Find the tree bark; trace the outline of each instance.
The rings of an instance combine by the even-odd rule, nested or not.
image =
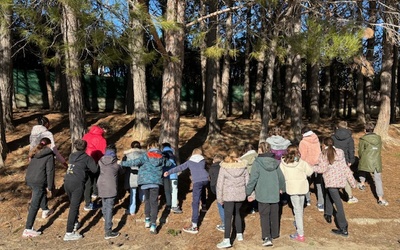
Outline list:
[[[69,100],[69,116],[71,140],[73,146],[75,140],[82,138],[86,128],[85,123],[85,118],[83,96],[83,91],[81,79],[81,75],[79,55],[79,50],[77,45],[78,41],[77,33],[78,27],[78,22],[75,14],[73,8],[66,3],[63,6],[63,20],[62,27],[65,49],[65,60],[66,82]]]
[[[392,77],[393,55],[393,46],[388,40],[386,36],[386,30],[383,37],[384,44],[383,42],[382,68],[382,71],[380,79],[381,81],[380,93],[381,97],[380,109],[376,126],[374,132],[380,135],[382,139],[382,141],[386,141],[389,137],[388,133],[390,121],[390,116],[391,108],[390,104],[391,96],[390,98],[391,92]]]
[[[246,36],[247,38],[245,46],[244,65],[244,75],[243,96],[243,102],[242,117],[246,119],[250,119],[251,109],[251,100],[250,95],[251,97],[250,82],[250,43],[251,35],[250,37],[251,27],[250,28],[251,20],[251,8],[248,8],[247,11],[246,26],[247,24],[246,31],[247,29]]]
[[[177,30],[165,30],[165,48],[169,55],[170,55],[176,58],[173,60],[166,60],[164,66],[163,80],[161,114],[161,120],[160,143],[169,142],[173,148],[178,149],[179,142],[180,110],[180,98],[182,82],[182,75],[184,59],[184,41],[185,35],[184,31],[185,23],[185,12],[186,2],[183,0],[168,0],[167,3],[166,15],[167,21],[176,22],[180,28]],[[178,150],[174,151],[178,154]]]
[[[315,124],[319,123],[320,119],[319,100],[319,67],[318,63],[315,63],[311,65],[310,90],[309,88],[310,98],[310,122]]]
[[[392,74],[391,93],[391,108],[390,119],[390,123],[395,123],[396,121],[396,104],[398,99],[397,94],[397,85],[396,83],[397,77],[396,77],[399,72],[397,71],[398,69],[399,60],[398,58],[399,54],[398,51],[399,51],[397,46],[393,46],[393,59]]]
[[[207,79],[206,81],[207,76],[206,72],[207,64],[207,59],[205,55],[205,51],[207,44],[207,37],[205,37],[205,41],[200,45],[201,75],[202,92],[202,96],[200,105],[198,106],[200,107],[199,114],[202,118],[205,114],[205,103],[206,89],[206,85]],[[200,3],[200,15],[205,17],[206,13],[206,4],[203,2],[206,0],[201,0]],[[201,21],[200,24],[200,32],[205,32],[207,28],[205,22]]]
[[[0,118],[5,130],[10,132],[15,130],[13,123],[12,97],[13,95],[12,61],[11,54],[11,35],[12,13],[12,0],[5,0],[8,2],[3,4],[0,10],[1,14],[0,19],[0,91],[2,103],[2,115]]]
[[[357,70],[357,75],[356,102],[356,111],[357,123],[360,124],[364,125],[366,123],[365,110],[365,103],[364,96],[365,98],[364,91],[365,84],[364,81],[364,77],[361,71],[361,67],[360,66]]]
[[[133,138],[137,138],[137,140],[142,141],[147,138],[151,130],[147,106],[148,102],[146,86],[146,69],[145,63],[141,60],[144,47],[144,33],[142,25],[138,19],[130,17],[132,36],[129,43],[131,60],[132,60],[130,67],[131,77],[132,82],[129,84],[134,88],[130,91],[133,93],[134,108],[133,112],[135,117],[132,134]],[[129,6],[131,11],[138,11],[138,4],[147,4],[142,1],[128,1],[128,4],[133,4]]]

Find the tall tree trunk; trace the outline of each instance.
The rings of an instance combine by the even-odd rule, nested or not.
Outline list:
[[[45,79],[47,94],[48,104],[47,108],[48,108],[51,110],[55,109],[54,108],[54,102],[52,86],[51,87],[50,71],[47,65],[43,65],[44,75],[45,73]],[[42,107],[45,108],[47,107]]]
[[[397,105],[396,105],[398,97],[397,96],[397,86],[396,82],[397,78],[397,74],[399,74],[398,69],[399,59],[399,55],[398,51],[399,51],[397,46],[393,46],[393,59],[392,74],[391,93],[391,106],[390,123],[395,123],[396,121],[396,109]]]
[[[218,122],[217,115],[217,106],[216,99],[218,75],[218,64],[217,59],[211,58],[207,58],[207,74],[205,103],[206,125],[208,136],[208,138],[212,140],[220,134],[220,126]],[[216,20],[216,16],[209,17],[209,31],[207,37],[207,46],[211,46],[215,44],[216,40],[217,33]],[[218,1],[209,1],[209,12],[212,13],[216,11],[217,7]]]
[[[293,61],[292,56],[288,56],[286,59],[285,66],[285,84],[286,88],[285,95],[284,110],[285,118],[284,116],[285,122],[289,122],[291,119],[291,107],[292,91],[293,87],[291,83],[291,82],[293,75]],[[292,50],[290,46],[288,46],[288,49],[289,55]]]
[[[322,117],[328,117],[330,113],[330,105],[329,105],[331,100],[330,96],[331,92],[331,76],[330,74],[331,66],[328,66],[324,68],[323,73],[324,78],[322,82],[321,83],[323,84],[322,88],[323,90],[321,94],[321,113]]]
[[[12,13],[12,0],[6,0],[6,4],[5,2],[0,9],[0,58],[0,92],[2,103],[2,115],[0,119],[2,119],[2,123],[6,131],[14,131],[15,129],[13,122],[12,98],[13,94],[12,64],[11,51],[11,35]]]
[[[205,114],[205,105],[206,88],[207,76],[206,72],[207,64],[207,59],[205,55],[205,50],[207,46],[207,38],[205,35],[205,40],[200,46],[200,53],[201,73],[202,94],[202,97],[201,102],[199,106],[200,107],[199,114],[202,118]],[[206,14],[206,7],[207,9],[205,2],[207,0],[200,0],[200,16],[205,16]],[[207,30],[206,23],[202,21],[199,25],[200,27],[200,32],[204,32]]]
[[[331,99],[331,108],[332,110],[331,115],[331,119],[335,119],[338,117],[340,105],[340,93],[338,85],[339,84],[338,75],[338,62],[334,61],[333,62],[331,65],[331,72],[330,70],[332,86]]]
[[[277,120],[282,121],[284,113],[284,93],[285,93],[284,89],[284,84],[282,81],[281,77],[282,71],[281,73],[282,68],[280,64],[278,64],[275,68],[275,77],[277,93],[276,102],[276,116]]]
[[[232,27],[232,12],[228,12],[227,15],[225,25],[226,38],[224,47],[225,49],[223,59],[222,69],[221,86],[220,92],[221,96],[219,99],[221,100],[220,107],[218,104],[218,110],[223,111],[217,116],[221,119],[225,119],[229,113],[228,111],[229,103],[228,98],[230,79],[230,63],[231,59],[230,54],[232,36],[233,32]],[[227,0],[227,5],[230,9],[232,6],[232,0]]]
[[[393,54],[393,45],[389,41],[385,31],[383,38],[383,44],[382,67],[382,71],[380,79],[381,83],[380,91],[381,97],[380,109],[376,126],[374,132],[380,135],[383,141],[387,140],[389,136],[388,133],[390,121],[390,113],[391,109],[390,104],[390,99],[392,79]]]
[[[132,132],[133,138],[136,138],[141,141],[147,138],[150,132],[150,124],[147,105],[148,102],[146,86],[146,71],[145,64],[142,60],[142,55],[144,47],[144,32],[140,20],[131,16],[130,19],[132,32],[132,36],[129,42],[131,59],[130,71],[132,76],[133,83],[129,84],[133,87],[134,113],[135,118]],[[140,11],[139,4],[148,5],[143,1],[128,1],[129,6],[131,11]]]
[[[175,60],[165,60],[163,78],[162,99],[161,112],[162,110],[161,119],[160,143],[168,142],[174,147],[172,148],[178,149],[179,138],[180,114],[180,98],[182,82],[182,75],[184,59],[184,39],[185,35],[184,31],[185,23],[185,9],[186,5],[185,0],[168,0],[167,3],[166,15],[167,21],[176,22],[180,28],[176,30],[165,30],[165,48],[168,54],[176,58]],[[178,150],[174,151],[178,154]]]
[[[83,91],[81,79],[81,75],[79,55],[77,31],[78,27],[78,22],[75,14],[73,8],[66,3],[63,6],[63,20],[62,27],[65,49],[65,60],[66,82],[69,100],[69,116],[71,139],[72,145],[75,140],[82,138],[86,128],[83,97]]]
[[[357,70],[357,76],[356,95],[356,111],[357,123],[362,125],[366,123],[365,111],[364,88],[365,86],[364,81],[364,77],[361,71],[361,67],[360,66]]]
[[[373,83],[373,79],[369,77],[367,77],[365,81],[365,95],[364,99],[365,107],[365,111],[366,121],[367,121],[371,120],[371,95],[373,88],[372,89]],[[371,65],[373,65],[375,60],[374,56],[375,42],[376,44],[375,37],[374,37],[367,40],[366,57],[367,61],[371,63]],[[369,7],[368,11],[369,21],[372,24],[376,23],[377,19],[377,10],[376,1],[368,1]],[[377,31],[376,28],[375,31]]]
[[[262,114],[261,129],[259,139],[260,142],[266,141],[268,137],[268,129],[269,121],[271,117],[272,92],[272,86],[274,78],[274,74],[276,55],[277,42],[275,37],[275,35],[272,31],[272,38],[269,47],[267,62],[267,73],[264,87],[264,91],[263,108]]]
[[[250,26],[251,22],[251,7],[247,9],[246,28],[246,37],[247,37],[245,45],[244,66],[244,75],[243,96],[243,103],[242,114],[243,118],[248,119],[250,118],[251,110],[251,100],[250,95],[251,97],[250,80],[250,48],[251,50],[250,44],[251,34],[250,36],[251,28]]]
[[[315,63],[311,65],[311,74],[310,81],[311,79],[309,92],[310,94],[310,122],[313,123],[318,124],[320,120],[319,99],[319,63]]]

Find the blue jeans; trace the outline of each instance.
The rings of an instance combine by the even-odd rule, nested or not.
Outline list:
[[[26,223],[26,229],[32,229],[37,213],[40,207],[43,210],[48,210],[47,203],[47,195],[46,190],[44,186],[36,186],[30,185],[30,186],[32,190],[32,197]]]
[[[208,181],[200,181],[202,182],[197,182],[193,183],[193,187],[192,196],[193,196],[192,203],[192,223],[198,223],[199,214],[199,210],[200,198],[203,206],[204,205],[206,204],[206,197],[205,188],[208,184]]]
[[[224,215],[225,217],[224,213],[225,215],[224,210],[224,206],[217,202],[216,201],[217,205],[219,214],[221,221],[222,226],[225,226],[225,220]]]
[[[137,188],[130,188],[130,196],[129,213],[131,214],[135,214],[136,212],[136,198]]]
[[[113,222],[112,224],[113,210],[114,205],[115,197],[111,197],[109,198],[102,198],[102,210],[103,216],[105,221],[104,226],[105,233],[111,232],[112,230]]]

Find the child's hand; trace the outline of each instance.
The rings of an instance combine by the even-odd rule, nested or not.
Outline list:
[[[169,175],[168,171],[164,172],[163,176],[166,177]]]
[[[121,160],[118,160],[117,163],[119,165],[121,165]]]
[[[254,198],[249,196],[248,199],[247,197],[248,202],[253,202],[254,200]]]

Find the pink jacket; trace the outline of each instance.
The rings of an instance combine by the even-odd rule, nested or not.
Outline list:
[[[321,152],[320,143],[318,137],[314,132],[310,131],[303,135],[303,139],[300,142],[299,147],[299,151],[301,155],[301,159],[307,162],[308,164],[312,166],[316,164],[318,164],[319,158],[319,156]]]
[[[322,173],[324,178],[325,186],[328,188],[344,188],[348,181],[352,188],[356,188],[356,181],[350,168],[348,167],[345,159],[343,150],[335,148],[336,152],[335,159],[332,165],[328,163],[327,157],[321,154],[319,160],[319,164],[314,166],[314,171],[318,173]]]

